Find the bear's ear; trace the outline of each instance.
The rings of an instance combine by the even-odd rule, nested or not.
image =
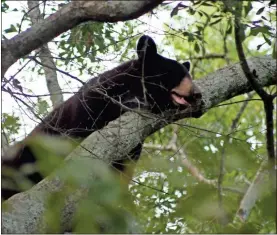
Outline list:
[[[137,52],[139,59],[142,59],[148,57],[152,57],[152,56],[157,54],[157,48],[155,43],[153,39],[150,37],[146,35],[143,35],[139,40],[137,46]],[[145,57],[144,56],[145,54]]]
[[[183,65],[188,69],[186,70],[190,71],[190,62],[188,61],[184,62]]]

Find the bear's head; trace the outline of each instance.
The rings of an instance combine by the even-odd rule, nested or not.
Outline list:
[[[151,105],[151,110],[155,112],[159,112],[169,108],[172,108],[178,106],[181,108],[196,104],[197,101],[201,100],[201,93],[199,88],[192,82],[192,78],[189,72],[190,68],[190,63],[186,62],[182,64],[174,60],[166,58],[158,54],[156,45],[154,41],[151,37],[144,35],[139,40],[137,46],[138,61],[140,65],[142,89],[146,95],[147,103]]]

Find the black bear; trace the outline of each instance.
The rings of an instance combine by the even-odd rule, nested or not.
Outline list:
[[[193,84],[192,79],[189,73],[190,63],[186,62],[182,64],[176,61],[164,57],[158,54],[155,42],[151,37],[144,35],[139,40],[137,46],[138,59],[127,62],[90,80],[74,95],[51,112],[29,135],[29,137],[42,133],[51,135],[66,136],[73,138],[84,139],[93,132],[103,127],[126,111],[124,107],[133,108],[141,107],[150,109],[153,113],[159,113],[177,106],[184,108],[195,103],[201,99],[201,94],[198,88]],[[30,148],[24,141],[17,144],[18,150],[12,160],[3,160],[2,164],[18,169],[25,163],[31,163],[35,162],[35,157]],[[140,143],[132,152],[128,154],[128,158],[132,157],[133,160],[138,160],[142,147]],[[7,189],[2,188],[2,198],[6,199],[19,191]],[[37,183],[43,178],[38,172],[27,175],[34,183]],[[114,162],[113,166],[120,171],[124,171],[124,161]]]

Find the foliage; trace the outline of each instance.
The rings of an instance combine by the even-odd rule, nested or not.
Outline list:
[[[60,191],[49,195],[48,202],[48,206],[44,218],[46,222],[51,224],[49,233],[55,233],[60,232],[61,226],[59,217],[62,212],[62,207],[69,199],[74,200],[72,196],[80,189],[80,185],[85,186],[89,189],[88,192],[81,189],[82,199],[78,204],[73,219],[73,226],[71,229],[76,233],[110,233],[114,232],[119,233],[128,233],[131,231],[135,231],[133,212],[130,195],[125,188],[120,184],[118,175],[114,172],[110,171],[110,169],[107,165],[100,161],[93,161],[94,165],[91,165],[91,160],[79,162],[78,159],[75,161],[71,161],[63,170],[58,173],[61,179],[64,179],[66,186],[64,191]],[[91,179],[84,178],[85,172],[92,172],[93,167],[93,180]],[[72,170],[76,172],[76,168],[81,170],[72,175]]]
[[[18,117],[14,116],[12,116],[6,113],[2,113],[2,119],[1,121],[2,125],[2,129],[7,130],[9,134],[14,134],[18,133],[17,131],[20,126],[19,119]]]
[[[80,203],[75,218],[75,232],[83,233],[92,232],[98,233],[102,232],[113,233],[130,231],[130,219],[133,215],[139,222],[144,233],[271,233],[276,230],[275,219],[276,203],[274,193],[270,193],[256,203],[246,223],[236,220],[235,215],[246,190],[253,179],[261,163],[267,156],[265,142],[265,117],[262,103],[256,94],[245,94],[227,101],[210,110],[199,119],[187,119],[168,126],[147,138],[146,143],[154,146],[154,148],[145,147],[141,158],[136,169],[134,180],[129,186],[130,195],[126,196],[126,189],[122,188],[117,177],[103,166],[98,169],[98,179],[90,183],[91,189],[85,199]],[[238,60],[234,38],[234,0],[230,6],[222,1],[185,1],[179,2],[171,1],[163,4],[154,15],[145,16],[146,21],[155,17],[162,22],[162,29],[157,30],[155,26],[144,22],[144,18],[122,23],[84,23],[57,38],[53,46],[53,54],[59,67],[66,71],[78,71],[77,75],[85,75],[87,80],[93,74],[107,69],[109,63],[118,63],[134,57],[134,50],[138,36],[146,31],[159,37],[162,45],[171,52],[176,59],[181,61],[188,60],[192,62],[192,74],[194,79],[198,79]],[[252,1],[244,1],[241,22],[243,30],[244,46],[247,57],[269,54],[276,56],[276,28],[275,1],[266,1],[259,3]],[[52,195],[49,201],[49,208],[44,218],[53,226],[53,232],[58,232],[60,227],[58,216],[65,199],[80,181],[82,171],[87,170],[84,165],[76,165],[72,171],[68,191]],[[40,171],[46,175],[56,166],[63,163],[54,153],[54,149],[62,151],[65,146],[63,140],[53,140],[53,150],[42,150],[41,147],[46,140],[38,140],[36,151],[42,156],[47,156],[47,161],[40,162]],[[181,159],[186,156],[205,178],[217,180],[222,173],[224,176],[220,185],[222,192],[212,185],[207,185],[197,180],[184,165]],[[2,113],[2,127],[8,136],[17,135],[22,125],[21,120],[12,113]],[[36,108],[36,113],[43,117],[50,110],[47,98],[39,98],[30,106]],[[175,149],[165,149],[177,134],[176,147],[183,150],[183,154]],[[9,28],[4,29],[5,34],[17,32],[20,24],[11,24]],[[7,13],[9,9],[9,1],[2,1],[2,12]],[[36,66],[27,66],[27,70],[38,73],[40,68]],[[272,93],[276,92],[276,87],[271,87],[266,90]],[[241,112],[243,104],[247,103],[246,108]],[[51,6],[53,11],[57,9],[57,5]],[[238,116],[238,122],[231,128]],[[169,22],[165,21],[166,16],[170,18]],[[71,83],[71,78],[64,83]],[[68,177],[68,172],[63,173]]]

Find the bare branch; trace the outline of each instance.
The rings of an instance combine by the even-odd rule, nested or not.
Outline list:
[[[86,83],[84,82],[77,77],[72,75],[71,74],[60,69],[56,68],[56,66],[51,66],[53,65],[46,64],[42,62],[39,62],[35,57],[29,56],[30,59],[34,61],[38,64],[39,64],[44,67],[54,71],[55,70],[75,80],[79,82],[83,85]]]
[[[188,59],[193,60],[201,60],[216,59],[224,59],[226,56],[223,54],[208,54],[201,56],[191,57]]]
[[[230,132],[233,132],[236,128],[240,119],[248,104],[249,99],[250,99],[254,96],[254,93],[250,93],[252,94],[247,94],[248,96],[248,98],[250,98],[245,100],[242,105],[235,118],[236,119],[233,119],[231,127]]]
[[[181,160],[182,164],[186,167],[190,174],[194,177],[200,182],[202,182],[206,184],[213,185],[215,186],[217,180],[211,180],[204,177],[203,175],[196,166],[194,166],[190,160],[187,157],[183,149],[182,148],[178,148],[175,144],[170,144],[166,146],[163,146],[150,144],[146,143],[148,144],[144,144],[143,147],[156,150],[165,151],[171,151],[176,152]]]

